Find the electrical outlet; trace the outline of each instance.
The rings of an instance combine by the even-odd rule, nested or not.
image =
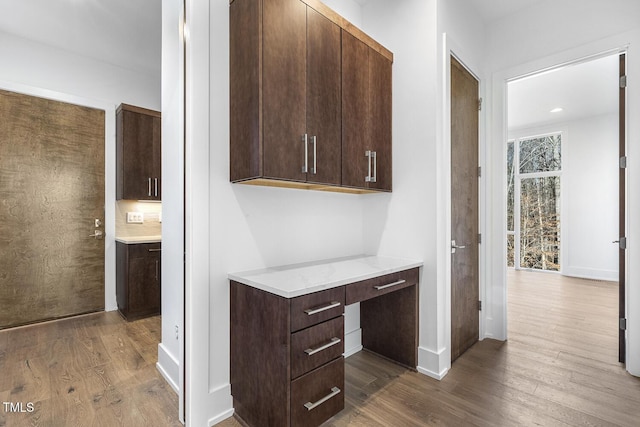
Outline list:
[[[175,338],[178,339],[179,339],[179,329],[178,325],[175,325]]]
[[[127,212],[127,223],[133,223],[140,224],[144,223],[144,214],[141,212]]]

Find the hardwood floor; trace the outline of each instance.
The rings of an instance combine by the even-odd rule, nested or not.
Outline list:
[[[361,352],[346,359],[345,410],[327,422],[324,426],[424,426],[433,425],[456,426],[640,426],[640,379],[630,376],[617,361],[617,283],[573,279],[551,274],[510,271],[508,292],[509,304],[509,338],[506,343],[487,339],[478,343],[456,360],[447,376],[441,382],[404,369],[366,352]],[[236,427],[241,425],[232,418],[219,423],[219,427]]]
[[[56,321],[0,331],[0,426],[44,426],[48,427],[89,426],[182,426],[178,419],[178,397],[156,369],[157,347],[161,334],[161,322],[158,316],[127,323],[117,312],[103,312]],[[12,412],[10,404],[24,412]],[[29,411],[28,402],[33,403],[33,411]]]

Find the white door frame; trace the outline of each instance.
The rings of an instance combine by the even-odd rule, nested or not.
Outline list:
[[[546,57],[504,70],[493,74],[491,84],[492,101],[489,114],[492,119],[488,126],[492,144],[488,149],[489,174],[487,178],[492,202],[487,208],[488,227],[493,230],[489,254],[486,267],[490,273],[487,278],[492,285],[487,291],[487,305],[493,309],[496,316],[486,329],[486,335],[505,341],[508,337],[507,330],[506,241],[506,141],[508,136],[507,127],[507,83],[512,80],[573,63],[586,61],[609,55],[626,52],[629,60],[629,47],[627,35],[620,35]],[[632,335],[627,332],[627,370],[633,373],[639,369],[637,360],[629,362]],[[629,275],[630,266],[627,262],[627,279],[630,284]],[[629,307],[629,289],[627,289],[627,308]],[[628,203],[627,208],[627,224],[630,217]],[[627,108],[627,118],[631,115]],[[629,130],[629,120],[627,120],[627,130]],[[627,309],[627,318],[631,317]],[[626,137],[629,141],[629,131]]]
[[[484,99],[485,83],[478,71],[480,67],[471,60],[472,56],[459,45],[447,34],[443,32],[442,81],[443,85],[442,110],[442,137],[437,146],[438,157],[440,166],[438,172],[440,182],[438,186],[439,192],[437,198],[444,208],[439,210],[438,217],[437,242],[437,271],[442,272],[438,274],[438,289],[444,289],[444,328],[443,335],[440,340],[444,348],[440,352],[440,379],[444,376],[451,366],[451,226],[451,109],[451,56],[455,58],[479,81],[479,96]],[[483,241],[479,248],[479,299],[485,301],[486,250],[485,239],[486,181],[484,172],[479,181],[479,232],[483,237]],[[485,171],[486,146],[485,135],[486,107],[480,111],[479,124],[479,166]],[[485,337],[485,311],[479,313],[479,341]]]

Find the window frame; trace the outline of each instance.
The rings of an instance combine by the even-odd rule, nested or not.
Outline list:
[[[506,238],[508,239],[510,235],[514,235],[514,252],[513,267],[508,267],[517,270],[523,270],[553,273],[562,273],[564,261],[563,238],[564,231],[563,224],[565,202],[562,181],[563,174],[566,169],[566,160],[567,130],[554,130],[540,133],[523,131],[518,134],[508,138],[506,142],[507,148],[506,152],[508,153],[510,143],[513,143],[513,162],[512,166],[514,179],[513,230],[506,229]],[[559,270],[546,270],[521,267],[521,191],[523,179],[545,178],[547,177],[558,177],[560,181],[560,243],[558,252],[559,262]],[[556,171],[536,172],[520,173],[520,142],[524,140],[528,140],[552,136],[560,135],[560,169]],[[509,184],[508,165],[508,154],[505,160],[506,175],[506,183]],[[509,197],[508,188],[505,188],[506,198],[505,205],[508,209],[508,199]],[[505,212],[507,228],[508,228],[508,210]],[[509,265],[509,259],[510,258],[506,258],[507,265]],[[507,240],[503,243],[507,246]],[[506,252],[508,257],[508,247]]]

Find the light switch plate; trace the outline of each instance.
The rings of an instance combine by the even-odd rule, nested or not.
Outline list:
[[[144,223],[144,214],[141,212],[127,212],[127,223],[131,223],[140,224]]]

